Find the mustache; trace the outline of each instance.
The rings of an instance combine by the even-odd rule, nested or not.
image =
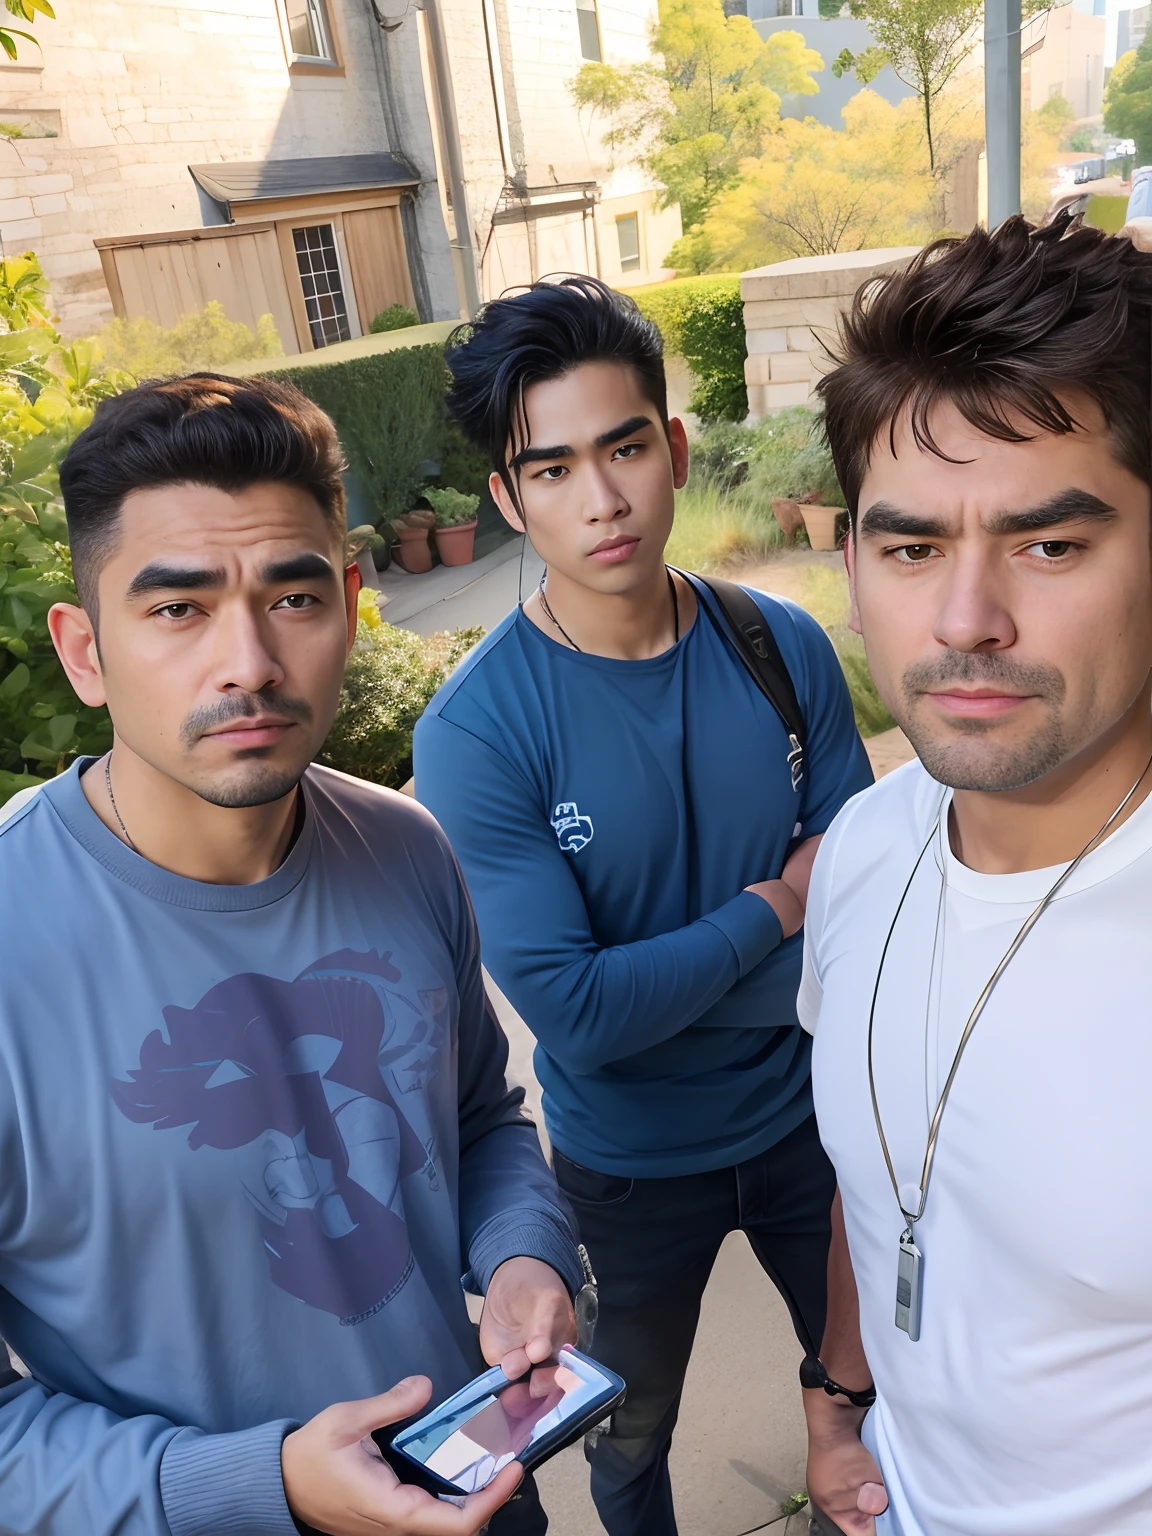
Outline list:
[[[1061,702],[1066,692],[1066,682],[1061,672],[1053,666],[1041,663],[1024,663],[1001,652],[966,652],[946,650],[930,660],[915,663],[905,671],[902,684],[906,698],[913,702],[916,695],[931,691],[940,691],[949,684],[958,683],[980,686],[1001,686],[1008,692],[1039,696],[1053,703]]]
[[[226,695],[216,703],[200,707],[192,711],[182,724],[180,734],[184,746],[191,746],[208,731],[225,726],[237,720],[267,714],[305,724],[311,723],[313,716],[312,706],[305,700],[284,696],[267,691]]]

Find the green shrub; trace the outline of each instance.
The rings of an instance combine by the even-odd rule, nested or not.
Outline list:
[[[134,380],[169,376],[224,366],[237,361],[275,357],[284,352],[271,313],[260,316],[254,330],[242,323],[229,320],[220,302],[212,300],[201,310],[183,314],[173,328],[164,328],[148,317],[114,318],[94,338],[108,364],[131,375]]]
[[[76,602],[62,511],[57,504],[41,509],[37,524],[30,524],[13,514],[0,515],[0,804],[20,789],[39,782],[61,771],[76,754],[101,754],[111,743],[111,727],[106,711],[82,705],[75,696],[50,641],[46,620],[49,607],[56,601]]]
[[[372,593],[361,593],[357,636],[348,664],[337,717],[318,760],[341,771],[391,787],[401,787],[411,776],[412,735],[419,717],[457,663],[484,635],[479,627],[424,636],[383,623]]]
[[[487,486],[488,464],[465,440],[447,414],[444,397],[448,379],[442,345],[431,344],[347,359],[266,371],[266,376],[294,384],[333,418],[350,465],[372,506],[377,524],[390,520],[410,508],[428,477],[428,461],[441,465],[441,477],[465,492],[482,492]]]
[[[398,303],[393,303],[374,317],[369,328],[370,333],[377,334],[407,328],[419,324],[419,316],[413,309]]]
[[[678,279],[628,290],[629,296],[634,299],[643,314],[657,325],[663,337],[666,352],[683,356],[683,326],[685,317],[703,296],[739,294],[740,278],[738,274],[721,274]]]
[[[705,424],[717,421],[741,422],[749,415],[744,370],[746,355],[746,336],[742,301],[737,284],[735,291],[703,294],[684,316],[681,333],[682,353],[692,372],[694,384],[688,406]]]
[[[426,486],[421,493],[422,499],[428,502],[435,515],[436,527],[445,529],[460,526],[476,519],[480,500],[479,495],[462,493],[449,486],[441,487]]]
[[[749,427],[721,422],[708,426],[691,446],[692,482],[726,491],[738,486],[756,503],[770,509],[771,499],[816,494],[823,505],[845,506],[818,414],[805,407],[792,407]]]
[[[683,356],[693,375],[694,386],[688,407],[704,421],[742,421],[748,413],[744,371],[746,340],[739,276],[723,275],[680,279],[631,291],[643,313],[657,324],[664,338],[666,351]]]

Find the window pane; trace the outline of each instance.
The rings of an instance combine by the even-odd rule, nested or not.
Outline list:
[[[350,339],[350,330],[336,250],[333,225],[326,224],[294,229],[292,233],[298,268],[313,345],[317,348]]]
[[[640,259],[638,233],[638,216],[634,214],[616,220],[620,259],[622,271],[638,270],[640,266]]]
[[[285,0],[289,34],[292,53],[298,57],[332,60],[322,0]]]
[[[591,61],[601,62],[601,50],[595,0],[576,0],[577,15],[581,52],[583,59]]]

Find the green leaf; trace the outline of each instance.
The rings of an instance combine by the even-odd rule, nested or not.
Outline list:
[[[60,752],[36,740],[30,735],[24,739],[19,748],[19,753],[22,758],[28,761],[49,763],[55,765],[59,758]]]
[[[831,64],[832,73],[838,78],[842,78],[847,73],[851,73],[856,67],[856,57],[848,48],[844,48]]]
[[[17,56],[17,50],[13,37],[18,36],[34,43],[39,47],[39,41],[31,34],[18,29],[10,28],[0,29],[0,44],[11,59],[15,60]]]
[[[29,668],[25,663],[21,662],[11,670],[8,674],[0,683],[0,698],[6,699],[14,698],[28,686],[31,676]]]
[[[10,595],[7,600],[11,621],[11,626],[17,636],[22,636],[32,620],[32,613],[26,604],[20,598]]]
[[[73,714],[57,715],[50,721],[48,726],[49,740],[58,754],[70,741],[73,735],[78,718]]]

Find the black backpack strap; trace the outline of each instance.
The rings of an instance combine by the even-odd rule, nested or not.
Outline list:
[[[703,586],[714,599],[723,623],[719,622],[709,603],[702,604],[712,623],[732,647],[763,694],[779,715],[788,734],[790,747],[788,757],[793,789],[798,790],[804,771],[805,724],[793,683],[774,635],[759,606],[746,590],[735,583],[716,577],[695,576],[693,580]]]

